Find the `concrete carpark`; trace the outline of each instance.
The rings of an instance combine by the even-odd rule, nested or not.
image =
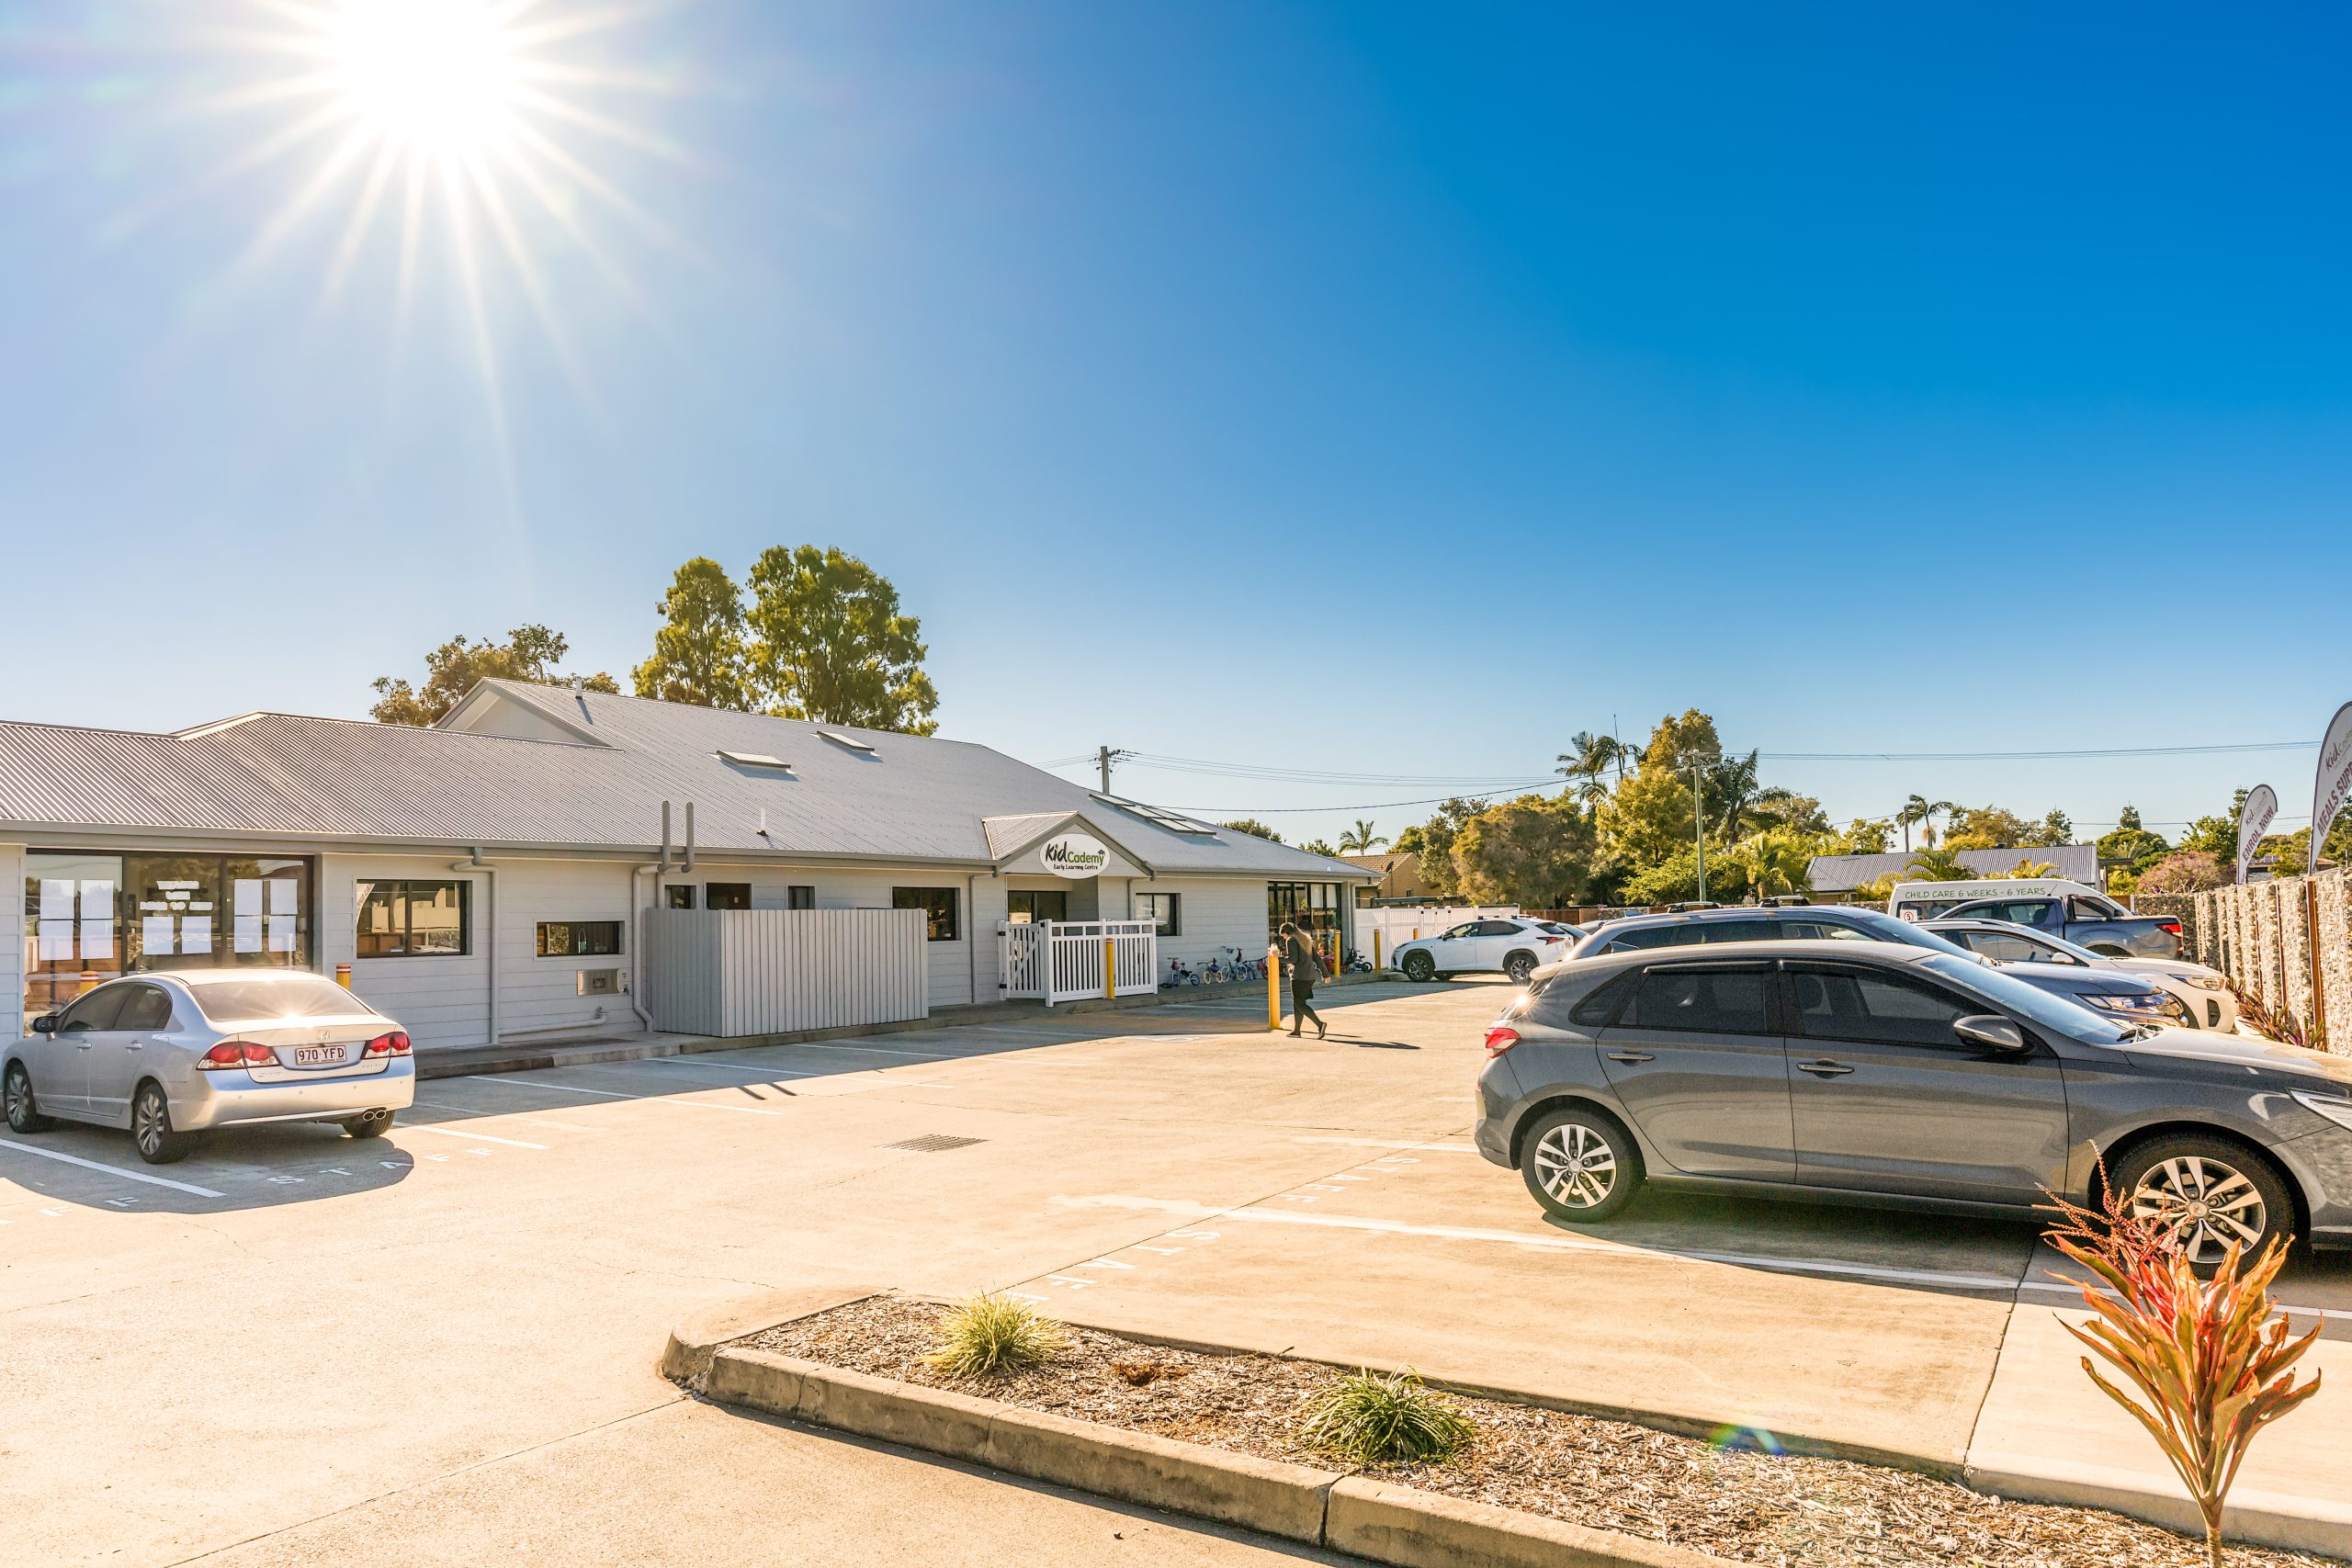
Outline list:
[[[1259,995],[1190,992],[1149,1012],[1029,1018],[876,1037],[424,1082],[416,1109],[383,1141],[290,1127],[217,1138],[181,1166],[142,1168],[121,1135],[74,1128],[0,1142],[0,1487],[14,1558],[40,1562],[913,1562],[1270,1561],[1298,1550],[699,1404],[654,1374],[653,1360],[678,1318],[726,1298],[831,1278],[944,1294],[1007,1286],[1080,1322],[1387,1367],[1702,1429],[1737,1427],[1950,1471],[1968,1463],[2170,1492],[2153,1446],[2080,1377],[2056,1316],[2067,1300],[2029,1226],[1654,1194],[1615,1224],[1583,1232],[1546,1223],[1516,1179],[1467,1151],[1468,1089],[1500,985],[1332,987],[1330,1041],[1268,1036]],[[2352,1506],[2352,1476],[2317,1457],[2352,1452],[2352,1402],[2329,1392],[2258,1444],[2240,1493],[2320,1518]],[[2334,1382],[2352,1376],[2352,1269],[2325,1257],[2294,1264],[2283,1294],[2331,1317],[2316,1359]],[[930,1152],[891,1146],[933,1135],[979,1141]]]

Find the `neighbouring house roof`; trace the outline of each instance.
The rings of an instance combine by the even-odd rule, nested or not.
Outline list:
[[[1161,875],[1198,872],[1352,881],[1367,876],[1359,867],[1233,831],[1181,832],[1096,799],[1089,789],[974,743],[785,719],[521,682],[485,681],[438,728],[422,728],[262,712],[167,734],[0,721],[0,838],[10,829],[381,844],[649,852],[660,843],[662,802],[673,801],[673,841],[684,839],[683,806],[695,803],[697,852],[991,865],[1062,823],[1079,824]]]
[[[1957,853],[1958,862],[1984,878],[2006,874],[2023,861],[2054,865],[2052,875],[2099,887],[2098,855],[2095,845],[2075,845],[1962,851]],[[1891,875],[1903,880],[1915,852],[1894,852],[1889,853],[1814,857],[1808,874],[1814,891],[1840,892]]]

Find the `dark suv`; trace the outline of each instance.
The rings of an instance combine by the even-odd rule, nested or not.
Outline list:
[[[1491,1162],[1519,1168],[1536,1200],[1555,1217],[1592,1223],[1616,1214],[1644,1182],[1820,1199],[1841,1197],[2030,1217],[2045,1187],[2085,1201],[2100,1169],[2143,1210],[2176,1219],[2199,1264],[2215,1263],[2231,1239],[2252,1248],[2270,1235],[2302,1231],[2315,1246],[2352,1246],[2352,1059],[2211,1032],[2165,1028],[2094,1012],[1970,956],[1892,942],[1816,940],[1612,954],[1547,967],[1487,1033],[1490,1060],[1477,1081],[1476,1147]]]

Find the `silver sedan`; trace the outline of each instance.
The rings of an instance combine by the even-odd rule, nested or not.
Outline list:
[[[43,1131],[58,1118],[130,1131],[142,1159],[159,1165],[186,1157],[199,1132],[225,1126],[276,1122],[330,1122],[359,1139],[380,1135],[413,1100],[413,1043],[398,1024],[334,983],[310,973],[244,968],[143,973],[99,985],[59,1011],[33,1020],[32,1033],[8,1048],[0,1062],[0,1097],[10,1130],[21,1134]]]

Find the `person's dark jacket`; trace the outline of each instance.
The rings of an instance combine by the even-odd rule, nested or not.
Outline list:
[[[1313,945],[1301,935],[1283,939],[1283,958],[1290,987],[1294,992],[1312,995],[1319,972],[1319,958]]]

